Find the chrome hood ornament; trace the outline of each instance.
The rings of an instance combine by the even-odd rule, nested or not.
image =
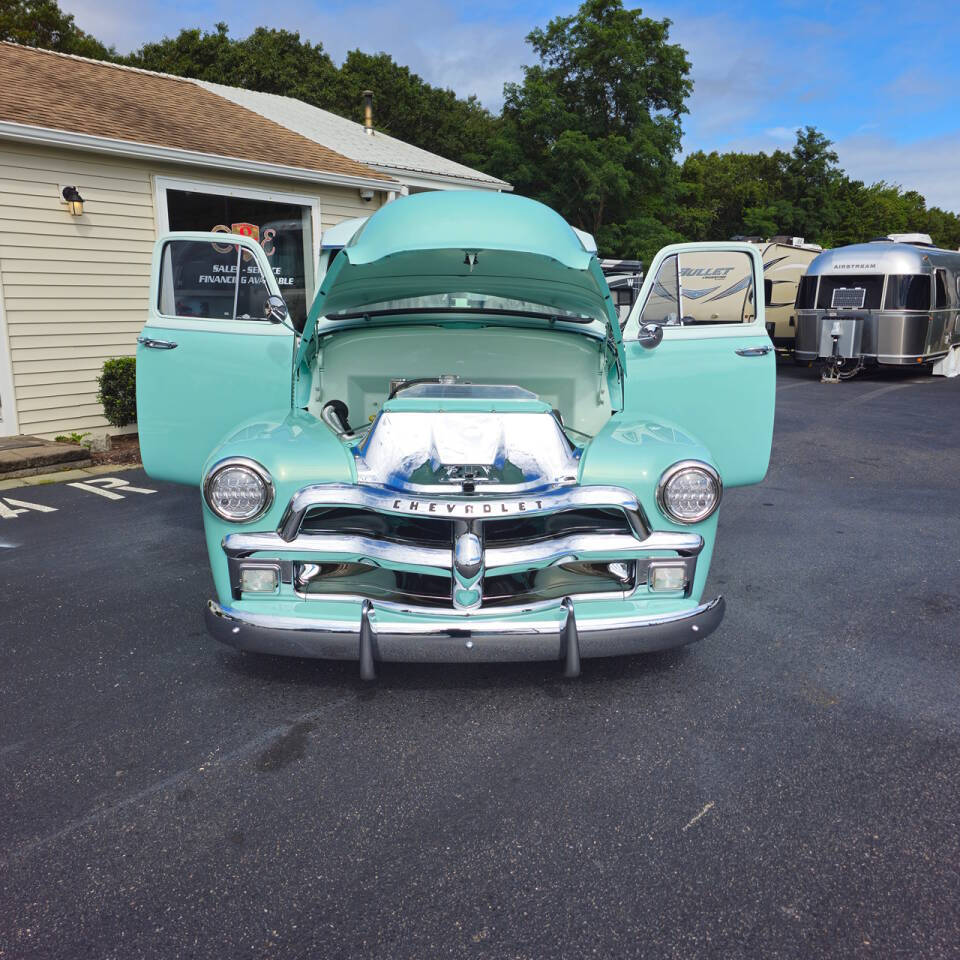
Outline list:
[[[502,494],[528,491],[559,484],[576,483],[580,451],[569,441],[552,409],[533,394],[516,387],[458,384],[421,384],[403,391],[385,404],[361,446],[355,450],[358,482],[381,485],[400,491],[450,495],[488,492]]]

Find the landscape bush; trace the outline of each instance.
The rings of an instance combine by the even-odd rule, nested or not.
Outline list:
[[[98,382],[99,387],[98,400],[103,406],[106,418],[113,426],[122,427],[135,422],[137,418],[136,403],[136,361],[132,356],[105,360]]]

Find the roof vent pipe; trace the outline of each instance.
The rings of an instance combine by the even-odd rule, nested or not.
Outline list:
[[[364,125],[365,133],[372,136],[374,134],[373,121],[373,92],[370,90],[363,91],[364,117]]]

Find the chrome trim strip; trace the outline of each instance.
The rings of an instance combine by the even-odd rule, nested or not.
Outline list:
[[[698,556],[703,547],[703,538],[695,534],[654,532],[646,540],[639,542],[633,537],[620,534],[578,534],[539,542],[508,547],[492,547],[485,549],[484,564],[487,573],[496,572],[501,575],[512,572],[551,566],[562,561],[601,559],[621,559],[620,554],[628,558],[636,557],[638,550],[667,550],[694,556]]]
[[[336,554],[337,561],[350,562],[369,561],[374,564],[401,565],[452,575],[454,556],[453,549],[414,546],[357,535],[304,534],[289,542],[273,532],[227,534],[221,545],[228,558],[244,558],[256,553],[304,553],[307,559],[316,559],[319,554]],[[644,557],[650,551],[668,551],[695,557],[702,551],[704,541],[700,535],[680,532],[656,531],[643,540],[622,534],[580,534],[509,547],[490,547],[485,550],[483,560],[485,571],[503,573],[514,567],[526,569],[549,566],[564,561],[601,558]]]
[[[342,484],[326,484],[306,486],[293,495],[276,532],[287,542],[295,540],[307,511],[314,507],[337,507],[348,506],[404,516],[422,516],[453,519],[487,520],[496,517],[551,513],[576,508],[621,508],[639,538],[644,539],[652,530],[642,507],[634,494],[623,488],[611,486],[552,487],[541,492],[519,496],[496,498],[471,496],[442,498],[412,495],[408,492],[397,492],[381,486]]]
[[[673,464],[664,471],[658,482],[656,490],[656,501],[659,508],[664,515],[673,522],[687,525],[702,522],[707,519],[718,509],[723,493],[722,479],[716,469],[706,462],[698,460],[684,460]],[[707,473],[712,477],[717,486],[717,499],[711,510],[702,516],[692,519],[679,518],[673,515],[668,509],[664,500],[664,496],[666,485],[673,477],[682,472],[694,468]]]
[[[240,533],[230,534],[223,538],[222,547],[228,558],[240,558],[259,552],[305,553],[307,559],[316,559],[319,554],[335,554],[337,561],[346,562],[369,561],[375,565],[402,565],[409,568],[421,568],[421,572],[438,572],[449,577],[453,566],[453,549],[413,546],[356,535],[333,535],[329,534],[303,535],[287,542],[276,533],[262,533]]]
[[[419,661],[423,662],[557,660],[565,653],[563,632],[571,615],[575,617],[580,657],[610,656],[668,649],[703,639],[720,625],[726,607],[722,596],[680,612],[641,615],[633,613],[611,618],[590,617],[587,604],[576,608],[570,599],[554,603],[543,615],[525,618],[458,616],[455,621],[396,620],[382,625],[377,623],[375,603],[364,607],[367,617],[361,618],[359,605],[356,616],[331,621],[250,613],[209,601],[206,612],[206,626],[213,637],[238,649],[283,655],[350,660],[359,660],[361,621],[366,618],[371,648],[378,661]]]

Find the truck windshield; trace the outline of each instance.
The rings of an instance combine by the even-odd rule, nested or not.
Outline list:
[[[889,275],[887,283],[887,289],[884,309],[929,310],[931,299],[931,283],[929,275]]]
[[[547,305],[522,300],[471,292],[455,292],[404,298],[367,304],[344,311],[327,314],[327,320],[349,319],[366,316],[408,315],[420,313],[482,313],[555,319],[584,324],[606,321],[600,318]]]

